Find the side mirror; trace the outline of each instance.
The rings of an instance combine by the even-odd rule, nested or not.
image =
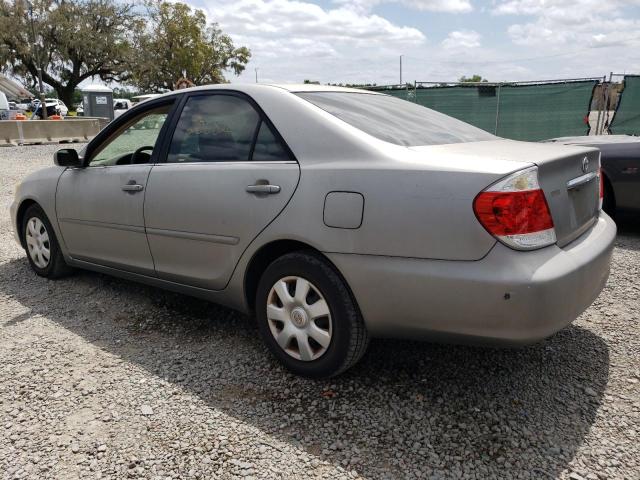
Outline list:
[[[77,151],[74,149],[62,149],[54,152],[54,163],[59,166],[66,167],[82,167],[82,162]]]

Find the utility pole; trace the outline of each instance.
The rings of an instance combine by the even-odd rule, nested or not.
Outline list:
[[[47,111],[44,91],[43,86],[43,75],[42,71],[43,69],[42,64],[37,46],[37,44],[33,14],[33,4],[28,1],[29,15],[33,40],[32,46],[37,69],[38,73],[38,77],[40,98],[41,117],[43,120],[47,120]]]
[[[254,69],[255,71],[255,83],[258,83],[258,70],[260,69],[256,68]]]
[[[402,85],[402,59],[403,55],[400,55],[399,58],[399,84]]]

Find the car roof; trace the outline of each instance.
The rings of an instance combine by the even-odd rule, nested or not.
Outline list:
[[[355,88],[326,85],[312,84],[265,84],[268,86],[284,89],[293,93],[304,92],[331,92],[354,93],[367,93],[376,94],[378,93],[373,91]]]
[[[224,84],[214,84],[192,87],[168,92],[159,96],[170,96],[192,91],[221,90],[225,90],[238,91],[248,93],[255,92],[258,90],[271,90],[276,89],[281,90],[285,90],[292,93],[311,92],[330,92],[353,93],[379,95],[380,93],[368,90],[335,86],[314,84],[273,84],[239,83],[228,83]]]

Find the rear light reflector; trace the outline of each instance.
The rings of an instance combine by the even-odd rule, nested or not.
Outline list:
[[[602,210],[604,197],[604,180],[602,170],[601,168],[598,169],[599,185],[599,210]]]
[[[539,186],[536,166],[511,175],[484,190],[475,198],[473,206],[477,218],[487,231],[503,243],[512,248],[520,250],[527,250],[536,249],[556,243],[556,237],[554,225],[543,190]]]

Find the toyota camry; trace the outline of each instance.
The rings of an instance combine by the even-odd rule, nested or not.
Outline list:
[[[262,338],[279,361],[296,374],[317,378],[337,375],[358,362],[372,337],[420,338],[453,342],[512,345],[534,343],[565,327],[593,302],[607,280],[616,227],[601,208],[603,191],[599,153],[595,148],[508,141],[417,104],[379,93],[326,86],[213,85],[172,92],[141,103],[112,122],[79,152],[68,148],[56,152],[53,166],[29,175],[17,189],[11,210],[16,236],[36,274],[54,279],[80,267],[200,297],[255,316]]]

